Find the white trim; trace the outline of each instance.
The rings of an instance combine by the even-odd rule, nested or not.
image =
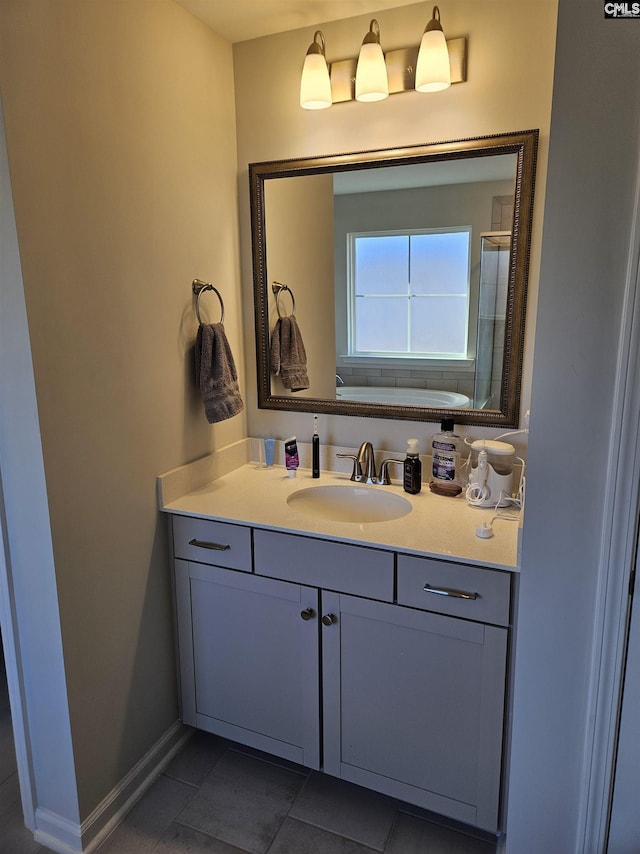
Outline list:
[[[130,770],[81,824],[71,822],[48,810],[37,808],[34,840],[61,854],[91,854],[118,825],[139,799],[144,795],[191,736],[194,731],[177,720]]]
[[[11,580],[10,561],[5,530],[6,522],[0,470],[0,626],[4,652],[6,676],[11,714],[16,761],[24,822],[28,829],[33,830],[35,824],[34,805],[32,786],[33,773],[30,758],[29,742],[24,719],[24,682],[19,662],[20,658],[18,654],[19,640],[17,636],[14,598]]]
[[[79,825],[75,822],[70,821],[46,809],[38,808],[36,812],[36,827],[34,831],[34,839],[59,854],[82,854],[82,845]]]
[[[444,357],[432,358],[428,357],[420,358],[413,356],[374,354],[361,354],[357,355],[337,355],[337,367],[355,367],[389,369],[403,369],[427,371],[467,371],[471,373],[475,370],[475,358],[457,357],[448,358]]]
[[[422,359],[427,362],[434,361],[466,359],[469,351],[470,315],[472,309],[471,300],[472,254],[473,229],[471,225],[461,225],[447,227],[427,228],[389,229],[347,232],[347,276],[346,280],[347,308],[347,348],[349,357],[363,357],[384,358],[386,351],[374,351],[360,350],[356,348],[357,328],[357,316],[356,305],[360,299],[366,300],[405,299],[407,307],[407,343],[411,343],[412,300],[436,300],[446,298],[455,298],[464,299],[466,308],[464,337],[465,353],[418,353],[412,350],[389,353],[392,358]],[[449,235],[454,233],[467,235],[467,265],[466,290],[464,294],[458,293],[417,294],[412,292],[410,274],[407,283],[407,292],[395,294],[356,294],[356,240],[365,238],[408,237],[407,256],[408,268],[411,268],[411,238],[436,234]]]
[[[11,447],[6,438],[4,421],[0,418],[0,626],[2,633],[7,683],[23,815],[26,827],[32,831],[35,823],[34,784],[31,743],[26,712],[25,674],[23,670],[13,568],[2,478],[2,457]],[[28,331],[19,258],[19,248],[16,228],[6,140],[3,105],[0,99],[0,289],[0,333],[4,322],[26,332],[28,349]],[[5,397],[5,383],[0,364],[0,407],[15,402]]]
[[[582,805],[576,848],[578,854],[604,851],[607,837],[617,735],[623,660],[627,629],[628,596],[629,580],[635,558],[635,542],[639,509],[640,455],[640,306],[640,163],[637,174],[635,204],[630,233],[630,246],[620,333],[608,468],[614,475],[605,486],[605,514],[594,627],[589,708],[585,750]]]
[[[88,852],[93,851],[120,822],[133,806],[146,792],[193,734],[193,730],[186,727],[178,719],[132,768],[82,823],[81,830],[83,840],[88,839],[90,844],[83,851]]]

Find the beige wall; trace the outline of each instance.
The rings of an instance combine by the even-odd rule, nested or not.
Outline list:
[[[265,196],[267,252],[267,282],[269,302],[269,328],[273,331],[278,315],[276,300],[270,287],[274,280],[289,285],[295,299],[295,314],[306,352],[309,388],[301,392],[291,392],[285,389],[279,376],[271,376],[271,389],[274,394],[299,397],[335,397],[335,327],[333,310],[327,312],[327,305],[333,305],[333,184],[331,175],[265,181]],[[291,298],[287,293],[280,295],[281,314],[289,314],[293,308]]]
[[[0,77],[44,453],[81,817],[85,817],[177,718],[169,581],[164,520],[157,520],[155,475],[244,436],[244,414],[215,427],[208,426],[192,382],[191,347],[196,327],[190,285],[194,276],[212,280],[225,299],[227,332],[239,366],[244,393],[238,269],[237,198],[232,54],[230,45],[170,0],[90,0],[4,0],[0,6]]]
[[[320,111],[303,111],[298,104],[300,72],[306,50],[313,37],[313,28],[293,31],[234,45],[240,191],[245,336],[249,388],[255,384],[251,287],[250,232],[247,168],[249,162],[400,146],[535,128],[541,129],[534,222],[522,406],[526,409],[530,396],[533,322],[535,317],[553,73],[557,0],[493,0],[479,4],[476,0],[450,0],[442,11],[442,23],[448,37],[467,36],[469,44],[468,82],[432,95],[404,93],[373,104],[345,103]],[[408,427],[406,423],[375,419],[320,416],[322,440],[354,445],[366,437],[380,447],[404,449]],[[426,2],[377,13],[384,50],[417,44],[434,5]],[[258,410],[251,396],[248,414],[249,433],[281,436],[295,432],[301,440],[310,438],[312,416]],[[363,16],[323,25],[328,62],[356,56],[371,16]],[[419,430],[423,451],[435,425],[427,424]],[[493,431],[459,428],[461,433],[483,434]]]

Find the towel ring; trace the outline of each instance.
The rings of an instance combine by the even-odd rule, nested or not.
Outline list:
[[[291,316],[295,316],[296,305],[295,302],[295,298],[291,290],[288,285],[277,282],[272,282],[272,290],[276,297],[276,306],[278,315],[280,318],[288,316],[282,314],[280,308],[280,297],[284,291],[287,291],[290,295],[292,303],[292,307]]]
[[[196,304],[196,314],[199,324],[203,323],[200,313],[200,300],[203,294],[207,291],[214,291],[220,301],[221,314],[220,323],[224,322],[224,303],[220,293],[214,285],[195,278],[192,283],[192,287],[193,293],[197,295]]]

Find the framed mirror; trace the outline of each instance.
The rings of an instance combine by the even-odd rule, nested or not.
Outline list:
[[[254,296],[259,408],[428,421],[452,416],[457,423],[517,427],[518,421],[538,131],[530,130],[493,136],[391,149],[249,164],[253,251]]]

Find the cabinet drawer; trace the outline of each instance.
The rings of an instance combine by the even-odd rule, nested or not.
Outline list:
[[[173,526],[174,553],[177,558],[250,572],[252,568],[251,553],[251,532],[250,528],[232,524],[176,515],[172,518]]]
[[[510,578],[509,573],[406,555],[398,555],[397,600],[400,604],[435,612],[505,626],[509,624]]]
[[[394,553],[375,549],[256,529],[254,533],[255,559],[255,572],[271,577],[392,602],[394,581]]]

